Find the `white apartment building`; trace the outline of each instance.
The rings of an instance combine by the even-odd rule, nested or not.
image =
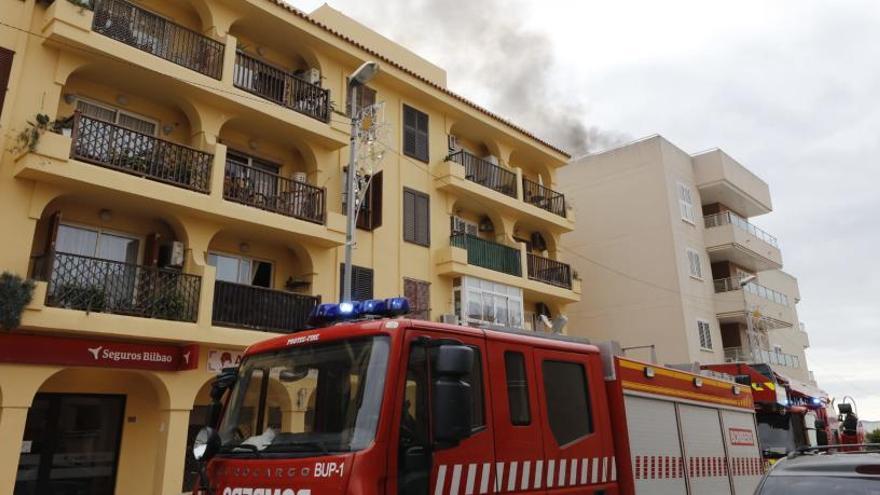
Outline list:
[[[796,278],[782,271],[782,256],[777,239],[752,223],[750,219],[773,211],[768,184],[720,149],[690,155],[661,136],[652,136],[624,146],[579,158],[560,171],[559,182],[580,216],[577,229],[562,240],[562,248],[590,295],[568,307],[569,333],[583,335],[596,341],[616,340],[635,357],[667,363],[716,363],[726,361],[767,362],[783,375],[811,383],[804,350],[810,343],[795,310],[800,297]]]

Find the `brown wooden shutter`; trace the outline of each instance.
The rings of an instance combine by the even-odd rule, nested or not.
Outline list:
[[[370,229],[376,229],[382,225],[383,182],[383,177],[382,172],[378,172],[373,177],[370,188],[371,189],[369,201],[370,215]]]
[[[424,246],[430,246],[430,231],[429,196],[424,193],[410,189],[404,188],[404,240]]]
[[[414,191],[405,188],[403,194],[403,236],[405,241],[412,242],[416,242],[416,218],[415,214],[416,206],[416,196]]]
[[[0,48],[0,114],[2,114],[3,105],[5,100],[5,96],[8,89],[11,70],[14,52],[4,48]]]
[[[430,282],[407,278],[404,278],[404,296],[409,300],[410,306],[410,316],[414,318],[426,320],[430,319]]]
[[[417,150],[417,122],[416,110],[408,106],[404,105],[404,121],[403,125],[404,129],[403,143],[404,153],[409,156],[416,156]]]
[[[48,232],[44,249],[44,254],[54,251],[56,247],[58,231],[61,220],[61,211],[56,211],[49,217]]]
[[[417,138],[416,153],[417,157],[423,161],[428,162],[429,160],[428,132],[429,124],[428,115],[417,111],[417,132],[416,136]]]
[[[352,299],[356,301],[361,301],[373,298],[373,286],[374,278],[372,269],[353,265],[352,268]],[[342,299],[344,282],[344,264],[340,264],[340,282],[339,286],[340,300]]]
[[[376,100],[376,91],[373,89],[366,86],[359,86],[357,89],[357,99],[356,106],[352,107],[353,102],[351,87],[347,85],[346,108],[346,113],[349,117],[354,115],[353,110],[358,110],[375,104]]]

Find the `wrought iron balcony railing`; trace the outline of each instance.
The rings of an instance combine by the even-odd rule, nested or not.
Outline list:
[[[190,147],[164,140],[114,124],[90,117],[77,112],[74,118],[74,125],[72,133],[72,158],[199,192],[208,193],[210,188],[211,165],[213,160],[213,155]]]
[[[325,220],[325,189],[297,181],[234,161],[228,160],[226,164],[226,172],[224,182],[224,198],[247,205],[315,223],[323,224]]]
[[[221,281],[215,281],[213,308],[213,325],[285,333],[306,329],[308,317],[320,301],[319,297],[297,294],[284,291]]]
[[[235,86],[258,96],[316,119],[323,122],[328,122],[330,115],[330,95],[328,90],[294,75],[285,70],[266,63],[244,53],[239,50],[236,54],[233,81]]]
[[[528,275],[529,279],[568,289],[572,289],[572,278],[570,265],[551,259],[528,253],[527,257],[528,271]]]
[[[525,202],[532,204],[562,217],[566,217],[566,206],[564,194],[555,191],[529,179],[523,177],[523,198]]]
[[[216,79],[221,79],[224,53],[224,44],[166,19],[156,14],[123,0],[93,0],[94,17],[92,30],[133,47]]]
[[[750,223],[745,219],[734,213],[728,210],[723,212],[704,216],[704,222],[705,228],[710,228],[724,225],[731,224],[749,233],[774,247],[778,247],[778,242],[776,238],[763,230]]]
[[[466,249],[468,256],[468,264],[478,266],[492,270],[520,277],[522,273],[520,253],[518,249],[470,235],[461,233],[456,233],[449,238],[452,246]]]
[[[466,179],[516,199],[517,195],[516,173],[474,155],[463,150],[459,150],[449,155],[446,159],[460,164],[464,166]]]
[[[720,293],[738,290],[743,290],[759,297],[787,307],[789,306],[789,301],[788,296],[778,291],[764,287],[752,281],[744,285],[741,285],[742,278],[738,277],[731,277],[729,278],[715,279],[714,284],[715,292]]]
[[[164,269],[60,252],[51,252],[46,255],[36,258],[34,277],[48,282],[46,301],[46,306],[178,321],[195,322],[198,312],[201,277],[169,269]]]

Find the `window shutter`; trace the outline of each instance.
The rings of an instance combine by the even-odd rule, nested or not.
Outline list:
[[[55,250],[57,241],[58,231],[61,220],[61,211],[56,211],[49,217],[48,232],[44,252],[45,254]]]
[[[404,104],[404,154],[425,162],[429,162],[428,132],[429,124],[428,115]]]
[[[157,232],[147,235],[146,240],[144,254],[144,264],[148,266],[158,266],[159,258],[159,242],[160,236]]]
[[[430,320],[430,283],[425,281],[407,278],[404,278],[404,296],[409,300],[410,306],[410,316],[414,318],[426,320]]]
[[[0,113],[2,111],[6,93],[8,89],[11,70],[14,52],[0,47]]]
[[[357,89],[357,100],[354,109],[352,107],[353,101],[351,93],[351,87],[347,85],[346,108],[346,115],[353,116],[353,110],[360,110],[361,109],[375,104],[376,100],[376,91],[373,89],[366,86],[359,86]]]
[[[352,299],[356,301],[361,301],[373,298],[373,269],[352,265]],[[340,264],[340,301],[342,297],[344,283],[344,264]]]
[[[374,175],[371,182],[369,195],[370,223],[370,230],[376,229],[382,225],[383,179],[382,171]]]
[[[404,188],[404,240],[424,246],[430,246],[429,195],[410,189]]]
[[[415,214],[416,204],[416,197],[415,192],[404,188],[403,207],[404,224],[403,229],[404,240],[410,242],[416,242],[416,219]]]

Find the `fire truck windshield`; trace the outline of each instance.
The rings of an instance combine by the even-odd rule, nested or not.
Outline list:
[[[389,353],[389,338],[382,336],[292,347],[247,357],[241,366],[238,380],[230,396],[230,400],[219,430],[222,443],[220,455],[250,456],[273,455],[303,456],[362,450],[373,441],[377,425]]]

